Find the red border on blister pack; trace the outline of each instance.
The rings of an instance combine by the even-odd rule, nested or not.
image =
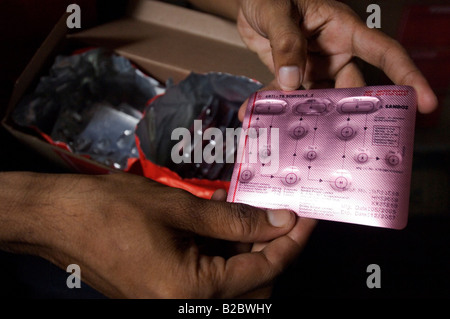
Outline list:
[[[234,202],[237,189],[237,185],[240,177],[242,164],[243,160],[242,162],[243,157],[244,159],[245,151],[243,151],[242,154],[241,161],[240,159],[238,174],[236,179],[236,183],[234,189],[232,202]],[[253,94],[253,99],[251,111],[249,118],[247,130],[250,128],[250,125],[257,97],[257,92]],[[247,149],[246,148],[247,143],[248,139],[248,134],[246,134],[245,139],[243,150]]]

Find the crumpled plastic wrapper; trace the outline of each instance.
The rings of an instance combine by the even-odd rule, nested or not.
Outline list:
[[[73,152],[87,155],[99,162],[120,169],[126,168],[128,157],[138,157],[134,136],[135,126],[142,117],[142,113],[148,101],[156,95],[164,92],[164,88],[154,79],[145,75],[133,66],[129,60],[102,48],[98,48],[81,53],[68,56],[57,56],[47,75],[41,78],[35,90],[24,98],[18,105],[12,115],[15,122],[22,126],[36,128],[51,137],[53,141],[66,143]]]
[[[101,104],[99,103],[92,106],[92,115],[89,122],[81,133],[77,135],[72,144],[74,152],[81,154],[88,154],[98,162],[119,169],[125,169],[129,158],[138,158],[139,154],[135,142],[135,129],[137,124],[142,117],[141,113],[133,109],[128,104],[122,104],[115,108],[109,104]]]
[[[238,111],[243,102],[254,92],[262,88],[262,84],[244,77],[221,73],[213,73],[201,74],[191,73],[188,77],[176,85],[167,88],[166,93],[153,101],[146,110],[144,118],[139,122],[136,132],[141,144],[141,148],[147,159],[156,164],[170,168],[183,178],[196,178],[214,180],[230,180],[232,172],[237,141],[233,150],[225,150],[226,141],[223,141],[223,160],[221,164],[217,161],[208,164],[204,160],[200,163],[194,163],[195,138],[196,134],[202,135],[207,128],[212,127],[220,129],[225,139],[227,127],[235,129],[241,126],[238,116]],[[184,128],[190,130],[191,144],[187,146],[184,152],[191,150],[191,163],[174,163],[171,157],[172,148],[180,141],[171,139],[173,129]],[[201,132],[194,131],[194,120],[202,120]],[[202,140],[202,149],[210,142]],[[233,163],[227,163],[227,159],[233,156]]]
[[[117,169],[127,169],[129,158],[139,158],[139,151],[136,144],[136,135],[138,136],[141,148],[147,159],[158,165],[166,167],[177,173],[183,178],[196,178],[227,181],[231,178],[233,163],[226,163],[227,159],[234,157],[236,148],[229,150],[224,149],[223,163],[174,163],[171,158],[171,151],[176,142],[170,138],[174,129],[185,128],[189,130],[193,138],[192,145],[188,145],[183,151],[192,153],[196,147],[205,147],[208,142],[201,140],[202,145],[195,145],[195,134],[201,134],[209,127],[219,128],[225,137],[227,128],[238,128],[241,124],[238,119],[237,114],[241,105],[252,93],[261,88],[261,84],[245,77],[231,75],[222,73],[190,74],[186,79],[175,85],[169,81],[164,85],[135,68],[129,60],[105,49],[99,48],[67,56],[58,56],[49,71],[48,75],[42,77],[34,91],[23,98],[12,114],[13,120],[21,126],[34,128],[50,137],[52,141],[66,144],[72,152],[88,156],[98,162]],[[201,132],[194,132],[193,124],[196,119],[202,121]]]

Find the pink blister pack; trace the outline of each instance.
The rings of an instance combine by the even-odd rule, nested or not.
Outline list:
[[[280,91],[260,91],[253,94],[249,99],[240,137],[237,157],[231,181],[227,200],[270,209],[289,209],[304,217],[397,229],[402,229],[407,225],[408,216],[417,98],[414,89],[408,86],[372,86],[357,88],[306,90],[288,92]]]

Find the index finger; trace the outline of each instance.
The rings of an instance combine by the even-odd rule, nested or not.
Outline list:
[[[414,63],[404,48],[395,40],[377,30],[369,28],[361,23],[355,30],[352,40],[353,49],[356,56],[373,65],[381,69],[395,84],[402,85],[406,85],[414,87],[418,95],[418,108],[421,113],[429,113],[436,109],[438,103],[435,95],[428,82]]]

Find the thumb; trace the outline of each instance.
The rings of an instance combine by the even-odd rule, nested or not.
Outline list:
[[[207,200],[195,198],[189,208],[177,214],[177,220],[175,225],[170,225],[181,229],[193,232],[198,235],[218,239],[248,243],[268,241],[286,234],[294,227],[297,218],[294,212],[287,210],[265,210],[248,205],[239,203],[231,203],[214,200]]]
[[[307,41],[299,26],[301,19],[298,9],[291,1],[285,0],[276,1],[260,0],[244,1],[242,3],[242,11],[249,24],[257,33],[269,39],[272,50],[275,74],[279,87],[283,90],[293,90],[297,89],[301,86],[303,79],[306,65],[307,51]]]

